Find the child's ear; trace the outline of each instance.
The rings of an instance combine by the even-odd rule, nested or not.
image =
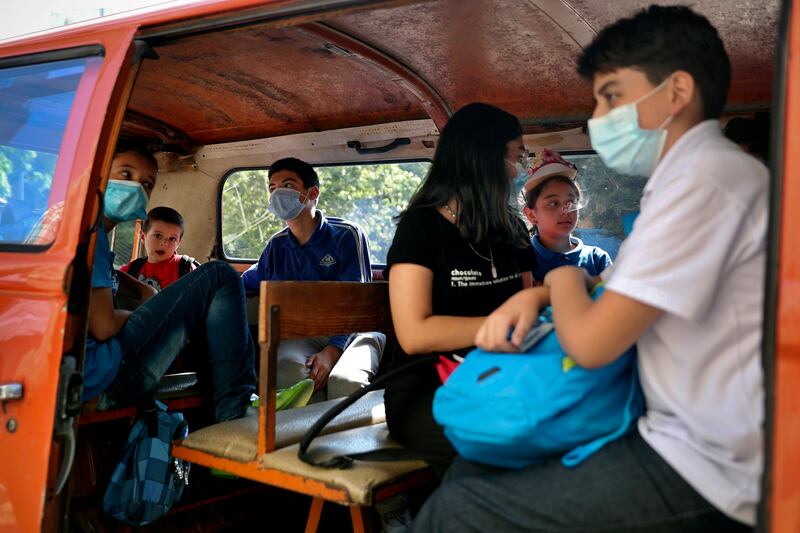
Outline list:
[[[695,99],[700,97],[695,81],[692,75],[685,71],[679,70],[671,74],[670,93],[670,113],[674,116],[676,115],[691,105]]]
[[[538,224],[537,218],[535,212],[531,207],[525,206],[523,209],[523,213],[529,222],[534,225]]]

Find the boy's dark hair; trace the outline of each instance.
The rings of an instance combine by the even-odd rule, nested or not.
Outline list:
[[[309,188],[313,186],[319,186],[319,179],[317,173],[311,165],[297,158],[290,157],[275,161],[269,168],[268,177],[272,177],[274,173],[285,170],[293,172],[302,180],[304,187]]]
[[[148,162],[152,164],[155,169],[158,170],[158,163],[153,153],[144,146],[138,143],[131,141],[119,141],[116,146],[114,155],[127,152],[134,152],[144,157]]]
[[[701,96],[704,119],[715,119],[720,117],[726,101],[731,79],[730,61],[717,31],[705,17],[696,13],[686,6],[659,6],[653,5],[629,18],[621,19],[603,29],[584,50],[577,60],[577,72],[590,81],[596,73],[608,73],[621,68],[632,68],[642,71],[652,85],[658,85],[674,71],[681,70],[688,72],[693,77]]]
[[[142,229],[145,233],[150,230],[151,221],[159,221],[180,226],[182,239],[184,232],[184,220],[181,214],[170,207],[161,206],[151,209],[148,213],[147,218],[143,221]]]

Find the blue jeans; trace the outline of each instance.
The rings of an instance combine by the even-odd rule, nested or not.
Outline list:
[[[137,403],[152,396],[170,365],[188,340],[194,336],[204,334],[207,341],[209,364],[214,394],[215,416],[219,422],[243,416],[250,401],[250,395],[256,391],[256,378],[254,366],[255,347],[248,328],[243,287],[239,276],[231,266],[224,262],[212,261],[201,266],[149,299],[131,314],[117,337],[122,349],[122,362],[114,380],[107,390],[100,395],[98,409],[111,409]]]

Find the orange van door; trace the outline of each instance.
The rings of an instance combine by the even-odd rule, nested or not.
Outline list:
[[[58,478],[65,479],[74,442],[68,408],[75,409],[80,397],[80,374],[61,371],[63,360],[81,361],[89,268],[94,239],[90,229],[97,216],[101,167],[106,163],[108,138],[115,138],[121,121],[120,100],[127,97],[124,87],[132,66],[134,26],[112,31],[100,30],[89,35],[33,38],[16,45],[0,46],[0,531],[34,531],[61,523],[54,487]],[[54,508],[52,520],[44,518],[45,510]],[[54,427],[59,426],[59,438],[55,438]]]

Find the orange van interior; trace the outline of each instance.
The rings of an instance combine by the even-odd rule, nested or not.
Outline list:
[[[217,185],[227,168],[235,166],[235,153],[216,166],[197,166],[203,151],[230,143],[429,120],[431,133],[440,130],[455,110],[477,100],[498,106],[518,116],[526,133],[540,145],[590,149],[584,126],[594,107],[590,84],[575,74],[575,57],[602,27],[652,2],[648,0],[588,1],[435,0],[419,1],[399,0],[380,2],[347,2],[329,11],[299,10],[283,17],[278,7],[298,5],[303,2],[279,2],[198,18],[162,21],[140,27],[134,38],[147,44],[152,53],[145,54],[125,106],[119,138],[143,142],[161,153],[159,161],[173,192],[157,192],[179,203],[196,201],[178,197],[195,188],[208,221],[194,236],[198,260],[220,257],[216,231]],[[305,526],[310,499],[246,480],[212,476],[207,469],[198,468],[182,502],[165,519],[144,530],[218,531],[270,525],[289,532]],[[726,113],[732,117],[772,108],[780,7],[779,0],[746,3],[697,0],[691,4],[718,28],[732,62],[733,78]],[[77,457],[70,482],[72,525],[76,530],[115,531],[120,525],[102,515],[102,493],[135,413],[135,408],[101,414],[88,405],[81,414]],[[189,349],[179,360],[162,387],[162,397],[199,427],[209,422],[200,385]],[[318,529],[335,532],[351,526],[347,509],[328,506]],[[435,135],[420,135],[408,149],[430,157],[435,146]],[[256,146],[241,161],[269,160],[263,149]]]

